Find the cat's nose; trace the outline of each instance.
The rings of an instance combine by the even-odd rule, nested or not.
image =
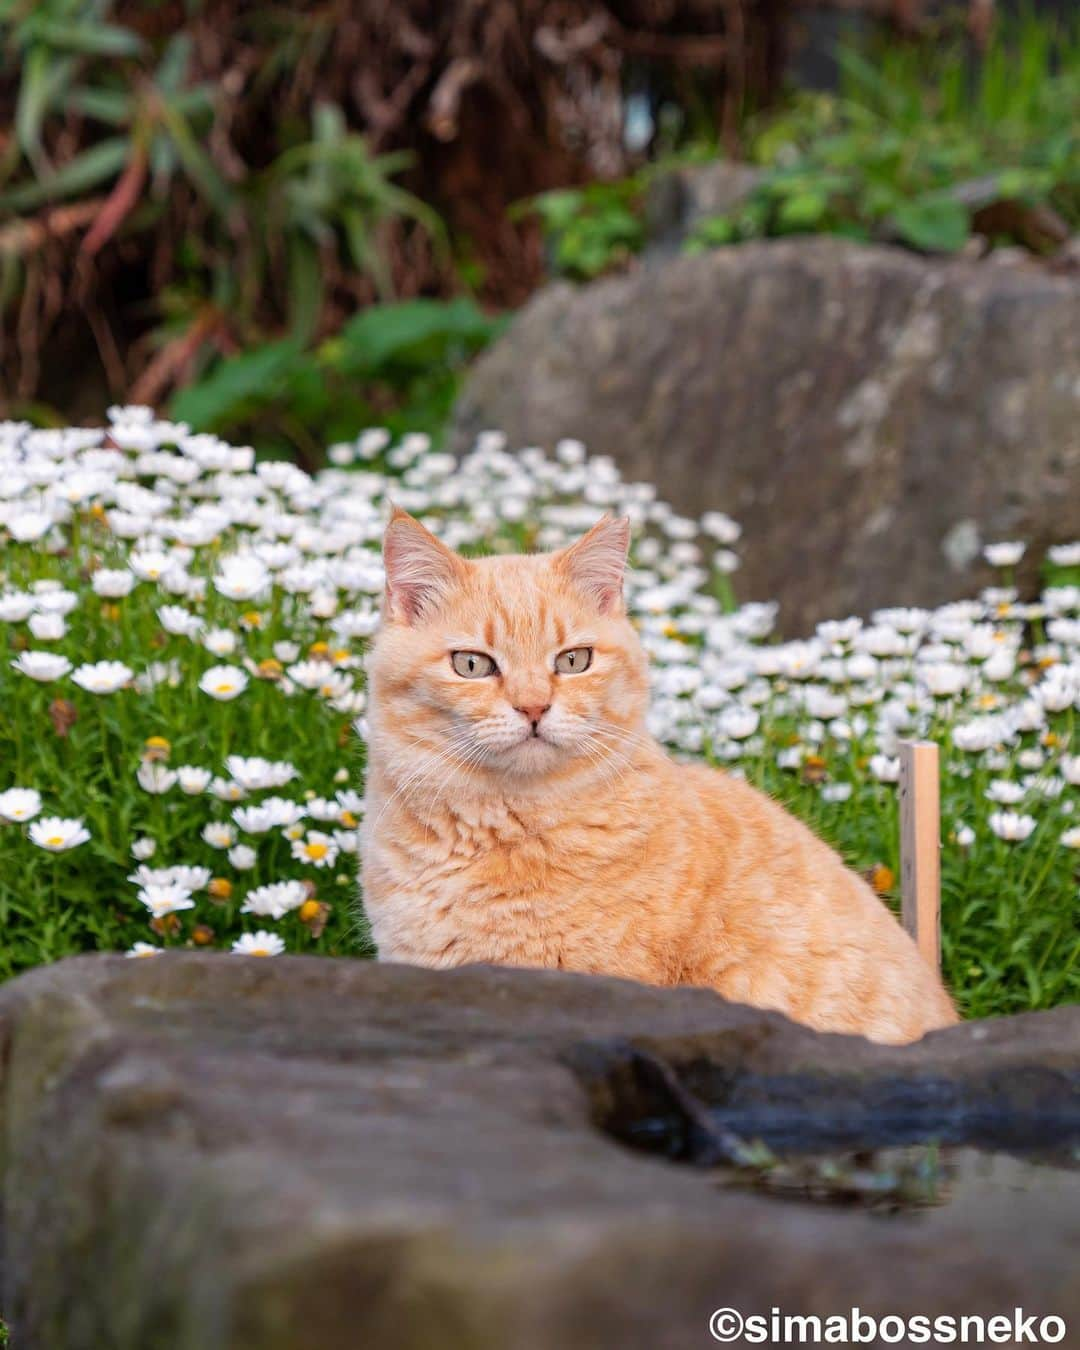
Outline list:
[[[535,730],[538,725],[540,720],[545,713],[550,710],[551,704],[546,705],[537,705],[515,706],[515,710],[524,715],[532,725]]]

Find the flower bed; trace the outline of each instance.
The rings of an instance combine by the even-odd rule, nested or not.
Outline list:
[[[994,545],[987,555],[1002,571],[1002,587],[934,611],[900,608],[823,624],[809,641],[776,642],[774,604],[735,604],[730,584],[739,527],[718,511],[687,520],[659,501],[652,485],[622,483],[614,464],[567,440],[551,458],[534,449],[511,454],[492,432],[460,464],[415,435],[394,444],[378,429],[330,450],[332,467],[316,476],[131,408],[111,409],[109,430],[47,430],[0,422],[0,630],[8,647],[0,672],[0,974],[91,947],[152,954],[171,946],[214,946],[241,953],[370,953],[355,881],[364,760],[364,652],[375,627],[383,578],[379,549],[388,494],[463,550],[558,547],[608,510],[630,515],[637,527],[627,600],[654,662],[653,731],[677,753],[704,756],[773,792],[833,843],[890,899],[897,866],[897,738],[929,736],[943,744],[943,942],[946,975],[968,1014],[1011,1011],[1074,1000],[1080,990],[1080,826],[1075,811],[1080,760],[1075,724],[1080,688],[1080,545],[1050,550],[1047,586],[1038,604],[1021,604],[1007,582],[1022,545]]]

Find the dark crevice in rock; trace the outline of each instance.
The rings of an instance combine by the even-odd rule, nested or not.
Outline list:
[[[1018,1151],[1048,1151],[1080,1143],[1080,1073],[1038,1066],[949,1077],[938,1074],[881,1074],[760,1073],[700,1058],[674,1064],[651,1050],[619,1042],[608,1047],[589,1045],[568,1058],[589,1092],[595,1126],[626,1146],[698,1166],[741,1161],[744,1144],[754,1140],[787,1154],[936,1142]]]

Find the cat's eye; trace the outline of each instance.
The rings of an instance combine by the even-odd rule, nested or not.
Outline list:
[[[459,676],[469,679],[483,678],[497,673],[497,667],[495,661],[489,656],[483,653],[468,651],[458,651],[452,653],[451,658],[453,669]]]
[[[591,665],[594,650],[590,647],[579,647],[562,652],[555,658],[555,671],[561,674],[571,674],[580,673],[585,670]]]

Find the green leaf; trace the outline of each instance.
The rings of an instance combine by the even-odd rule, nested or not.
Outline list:
[[[272,400],[280,394],[283,383],[303,359],[303,346],[296,338],[289,338],[222,361],[207,378],[179,392],[170,403],[170,415],[201,430],[213,430],[225,420],[236,421],[253,405]]]
[[[51,51],[44,45],[37,45],[30,50],[24,61],[16,105],[15,122],[16,139],[27,155],[35,161],[39,156],[41,151],[41,132],[45,117],[59,92],[69,80],[73,65],[71,58],[56,59]]]
[[[449,302],[421,299],[374,307],[363,311],[346,324],[340,335],[340,368],[346,372],[375,374],[395,360],[403,359],[427,342],[434,340],[453,340],[466,345],[478,346],[489,341],[500,322],[487,316],[469,299],[459,298]]]
[[[201,147],[186,120],[173,104],[162,100],[159,105],[165,126],[186,174],[194,186],[215,208],[223,216],[227,216],[231,210],[232,200],[228,188]]]
[[[807,190],[785,198],[781,203],[777,215],[777,226],[783,232],[795,232],[812,230],[821,223],[828,211],[829,199],[823,191]]]
[[[918,249],[929,252],[954,252],[963,247],[970,234],[970,219],[968,209],[959,203],[944,197],[914,199],[898,207],[892,215],[891,222],[901,239]]]
[[[583,201],[583,193],[576,190],[557,190],[542,194],[520,204],[520,210],[516,210],[515,214],[526,214],[532,210],[539,214],[546,230],[555,231],[567,228],[582,207]]]
[[[173,97],[180,92],[190,57],[192,42],[190,35],[182,32],[176,34],[167,44],[155,73],[155,83],[159,91],[167,97]]]
[[[69,91],[65,96],[66,106],[71,110],[111,126],[122,126],[130,120],[134,107],[134,101],[130,93],[124,91],[84,86]]]
[[[130,155],[130,144],[125,138],[111,137],[86,150],[54,173],[35,182],[16,187],[0,195],[0,207],[13,211],[22,211],[35,208],[43,203],[79,194],[97,186],[114,177],[122,170]]]
[[[702,252],[711,247],[722,247],[735,242],[738,237],[738,230],[731,216],[718,215],[702,219],[696,226],[684,246],[684,251],[691,253]]]
[[[96,21],[92,23],[65,23],[58,20],[35,20],[32,25],[32,30],[38,39],[52,48],[82,54],[108,56],[136,56],[143,48],[142,39],[129,29]]]
[[[323,286],[318,249],[300,235],[294,235],[290,240],[288,254],[288,285],[290,308],[290,332],[292,337],[307,342],[311,337],[317,324],[323,301]]]

